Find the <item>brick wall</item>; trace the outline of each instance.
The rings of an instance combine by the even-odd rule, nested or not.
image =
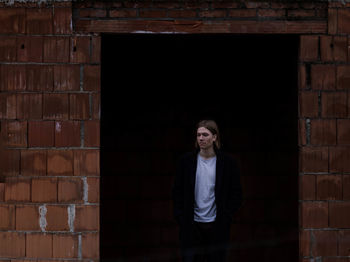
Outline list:
[[[12,5],[1,4],[0,13],[0,99],[1,137],[3,141],[1,153],[1,163],[2,179],[0,194],[0,261],[24,261],[36,259],[43,261],[74,261],[78,260],[99,261],[99,150],[100,86],[99,82],[100,68],[99,46],[101,37],[90,34],[75,34],[72,29],[72,13],[71,2],[39,5],[35,3],[16,3]]]

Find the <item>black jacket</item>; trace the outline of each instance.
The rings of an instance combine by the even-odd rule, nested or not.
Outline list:
[[[218,238],[227,238],[227,236],[232,218],[241,205],[242,201],[242,193],[240,179],[240,175],[237,163],[231,156],[219,150],[216,150],[217,161],[216,164],[216,173],[215,198],[217,211],[216,218],[216,224],[218,227]],[[173,187],[172,195],[173,195],[174,218],[180,224],[180,238],[190,240],[190,234],[194,219],[194,192],[196,173],[198,151],[185,154],[181,157],[177,166],[176,175]]]

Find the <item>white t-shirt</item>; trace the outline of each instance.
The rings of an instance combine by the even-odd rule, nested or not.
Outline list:
[[[208,159],[203,159],[198,153],[197,162],[196,178],[195,189],[195,193],[194,216],[194,220],[198,222],[211,222],[215,221],[216,217],[215,191],[216,171],[216,156]]]

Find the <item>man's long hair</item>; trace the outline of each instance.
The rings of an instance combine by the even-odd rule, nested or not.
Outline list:
[[[206,119],[198,122],[196,129],[197,132],[198,128],[203,127],[207,129],[214,135],[217,137],[215,142],[214,143],[214,148],[216,149],[220,149],[221,145],[220,135],[217,123],[214,120],[210,119]],[[196,139],[195,144],[196,149],[198,149],[198,144]]]

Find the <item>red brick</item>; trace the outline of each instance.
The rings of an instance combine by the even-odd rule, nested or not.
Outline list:
[[[347,9],[343,8],[345,9],[338,9],[338,18],[337,22],[338,28],[338,34],[349,34],[350,32],[350,9]]]
[[[13,205],[9,205],[1,204],[0,207],[0,230],[14,230],[15,228],[15,206]]]
[[[99,234],[97,233],[87,233],[82,235],[82,257],[85,258],[99,258],[100,255],[99,250]]]
[[[294,17],[292,18],[297,17],[299,18],[304,17],[302,18],[307,17],[314,17],[315,15],[315,10],[308,10],[294,9],[291,9],[287,10],[287,16],[290,17]]]
[[[23,257],[26,255],[26,250],[25,241],[26,237],[24,233],[14,232],[0,232],[0,257],[14,258]]]
[[[334,41],[332,36],[327,36],[320,36],[321,60],[324,61],[334,61]]]
[[[47,152],[44,150],[21,150],[21,175],[26,176],[45,176],[47,168],[46,164]]]
[[[69,95],[70,107],[70,119],[74,119],[79,120],[89,119],[90,113],[90,107],[89,103],[90,97],[89,99],[89,94],[84,93],[80,93],[78,94],[71,94]]]
[[[197,14],[196,10],[169,10],[168,13],[168,17],[175,18],[193,18],[197,16]]]
[[[25,27],[26,23],[25,16],[25,9],[23,8],[1,8],[0,11],[0,25],[1,23],[0,32],[2,34],[10,34],[25,33]]]
[[[336,136],[336,120],[332,120],[314,119],[316,120],[311,120],[310,130],[311,136],[310,143],[316,145],[335,145],[337,137]]]
[[[67,206],[63,206],[57,205],[59,206],[53,205],[48,205],[47,207],[47,211],[46,215],[47,225],[46,230],[49,231],[67,231],[69,230],[68,219],[68,215]]]
[[[95,178],[89,177],[87,178],[88,190],[88,202],[91,203],[99,203],[100,201],[100,180],[99,178]],[[350,190],[349,191],[350,193]]]
[[[86,91],[99,91],[100,89],[100,73],[101,69],[99,65],[88,65],[84,66],[84,80],[83,89]]]
[[[0,150],[0,160],[1,158],[0,164],[0,168],[2,176],[6,177],[19,175],[20,159],[20,151],[18,150],[8,149],[10,150]]]
[[[92,119],[96,120],[100,119],[101,114],[100,99],[101,101],[100,94],[101,93],[94,93],[90,96],[92,96],[92,106],[91,104],[92,110]]]
[[[329,226],[335,228],[349,228],[350,226],[350,202],[346,201],[347,202],[330,202],[329,205]]]
[[[123,18],[137,17],[137,10],[135,9],[115,9],[109,11],[109,17],[116,18],[114,17]],[[184,12],[184,10],[179,10],[181,11],[174,10],[176,11],[169,11],[169,17],[179,17],[181,16],[176,16],[177,12],[178,13]]]
[[[42,62],[43,60],[43,37],[35,36],[21,36],[17,37],[17,61],[22,62]]]
[[[50,147],[54,146],[54,122],[50,121],[32,121],[28,122],[28,143],[29,147]]]
[[[300,176],[300,199],[303,200],[315,200],[316,198],[316,179],[315,175],[302,175],[304,176]]]
[[[70,60],[71,62],[76,63],[86,63],[90,62],[90,37],[84,36],[75,36],[77,37],[72,37],[71,41]]]
[[[100,63],[101,61],[101,36],[94,36],[92,37],[91,58],[91,63]]]
[[[258,16],[261,17],[285,17],[286,15],[286,10],[276,9],[259,9],[258,12]]]
[[[318,56],[318,40],[319,42],[318,36],[305,35],[301,35],[300,40],[300,60],[305,61],[313,61],[317,60]]]
[[[53,235],[53,258],[78,258],[78,250],[79,248],[78,243],[78,239],[77,235],[58,234],[54,234],[56,235]]]
[[[30,201],[31,183],[31,179],[26,178],[8,177],[6,178],[5,195],[5,201],[9,201],[24,202],[24,201],[28,202]]]
[[[167,17],[167,11],[165,10],[140,10],[139,13],[139,17],[144,18],[162,18]]]
[[[52,13],[53,9],[51,8],[31,8],[33,9],[28,8],[27,10],[26,8],[27,21],[26,30],[27,34],[52,34],[53,32],[53,24]]]
[[[80,9],[79,12],[79,17],[84,18],[95,18],[106,17],[107,13],[107,11],[103,9]]]
[[[0,182],[0,202],[4,202],[5,196],[5,185],[4,181],[3,183],[4,179],[5,178],[1,177],[0,178],[2,182]]]
[[[26,69],[26,77],[27,91],[52,91],[53,89],[53,66],[47,65],[27,65]]]
[[[340,90],[346,90],[350,89],[349,84],[350,86],[350,75],[349,77],[350,71],[350,66],[346,65],[340,65],[338,66],[337,67],[337,89]]]
[[[313,256],[319,257],[322,256],[336,256],[337,254],[337,237],[338,233],[337,231],[325,230],[315,231],[317,230],[313,231],[312,232],[313,237],[312,252]]]
[[[333,8],[328,8],[328,34],[337,34],[337,22],[338,10]]]
[[[348,119],[337,119],[337,140],[338,144],[350,144],[350,120]]]
[[[306,120],[304,119],[299,119],[298,124],[299,122],[298,129],[298,145],[302,146],[307,144],[307,137],[308,135],[306,131]]]
[[[70,50],[70,39],[67,37],[46,37],[44,38],[43,51],[43,61],[46,62],[69,62]]]
[[[74,225],[74,227],[75,231],[79,232],[86,231],[98,231],[99,229],[99,206],[87,205],[83,205],[85,206],[76,206]]]
[[[55,146],[58,147],[79,147],[81,143],[80,136],[80,121],[59,121],[55,122]]]
[[[317,200],[342,200],[342,194],[343,196],[342,187],[342,176],[340,175],[317,175]]]
[[[300,107],[300,116],[303,117],[317,117],[318,115],[318,93],[316,92],[310,92],[306,91],[300,93],[300,103],[299,101]]]
[[[298,254],[301,256],[310,256],[311,243],[311,239],[310,235],[311,231],[307,230],[300,230],[299,237],[300,237],[299,246],[300,253]]]
[[[56,202],[57,200],[57,178],[32,178],[32,202]]]
[[[85,121],[84,124],[84,146],[87,147],[99,147],[100,145],[100,121],[98,120],[92,120],[90,121]]]
[[[0,93],[0,118],[3,119],[15,119],[16,117],[16,105],[17,103],[15,94],[4,93]]]
[[[16,49],[16,38],[14,37],[4,36],[0,36],[0,61],[9,62],[17,61],[16,60],[16,54],[17,56]]]
[[[43,118],[45,119],[49,119],[64,120],[68,119],[69,105],[69,103],[68,94],[44,94],[43,111]]]
[[[321,100],[322,106],[322,117],[339,117],[339,118],[348,116],[347,115],[347,93],[345,92],[324,92],[321,94],[322,98],[322,102]]]
[[[304,228],[324,228],[328,227],[328,203],[324,202],[302,202],[301,205],[301,226]]]
[[[23,121],[5,121],[7,122],[3,122],[3,133],[4,137],[6,140],[6,145],[9,147],[26,147],[27,145],[27,122]]]
[[[52,258],[52,236],[51,234],[43,233],[30,233],[26,234],[26,257],[29,258]]]
[[[0,65],[0,89],[4,91],[24,91],[26,88],[26,78],[27,80],[26,73],[26,66],[24,65],[13,65],[8,64],[4,65]]]
[[[58,183],[58,200],[59,202],[63,202],[76,203],[83,202],[84,192],[84,186],[83,182],[81,178],[59,178]]]
[[[342,36],[334,36],[334,44],[333,42],[334,48],[334,61],[339,61],[346,62],[347,60],[347,42],[347,38]]]
[[[42,94],[17,94],[17,101],[16,105],[17,111],[17,118],[20,119],[41,119],[42,117]]]
[[[350,255],[350,251],[349,247],[350,243],[350,231],[346,230],[339,230],[338,235],[338,255],[341,256],[348,256]]]
[[[311,70],[311,86],[313,90],[334,90],[335,88],[335,75],[336,67],[333,65],[312,65]]]
[[[350,147],[342,146],[338,146],[336,147],[331,147],[329,152],[330,156],[330,172],[350,172],[350,160],[349,162],[350,156]]]
[[[16,205],[16,230],[31,231],[36,231],[40,230],[39,220],[40,216],[39,212],[39,208],[38,206],[30,205]]]
[[[54,8],[54,14],[53,18],[54,32],[56,34],[71,34],[72,32],[72,8],[70,7],[64,7],[60,8]]]
[[[79,91],[80,89],[80,66],[78,65],[55,65],[54,68],[54,90],[57,91]]]
[[[99,150],[74,150],[74,175],[77,176],[99,176],[100,174],[100,157]]]
[[[48,175],[53,175],[66,176],[73,175],[73,152],[70,150],[49,150],[48,152],[47,167],[47,171]]]
[[[348,175],[343,175],[343,200],[350,200],[350,176]]]
[[[234,9],[229,11],[229,16],[232,17],[256,17],[257,15],[257,11],[253,9],[247,10],[249,9]],[[223,17],[225,16],[223,11],[221,16]]]
[[[302,147],[300,152],[301,170],[303,172],[328,172],[328,148],[326,147]]]

